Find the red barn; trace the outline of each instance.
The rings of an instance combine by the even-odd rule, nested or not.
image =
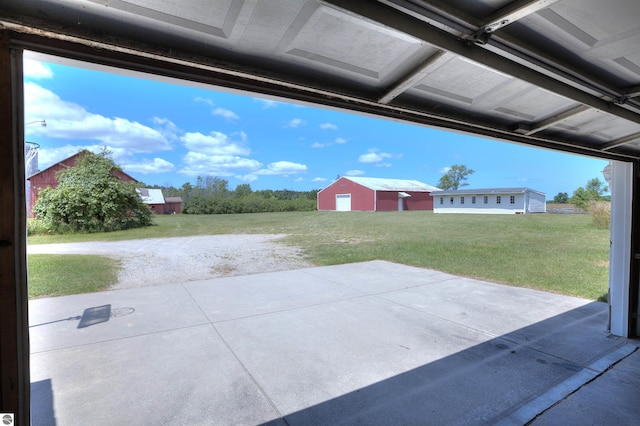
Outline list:
[[[352,211],[391,211],[414,210],[433,210],[433,198],[430,193],[440,189],[415,180],[386,179],[362,177],[341,177],[318,193],[317,202],[319,210]]]
[[[58,186],[58,181],[56,177],[56,173],[61,170],[75,166],[77,159],[87,151],[83,150],[43,170],[33,174],[28,179],[30,183],[30,188],[28,196],[29,198],[29,206],[33,207],[37,200],[40,189],[48,187],[55,188]],[[138,182],[137,180],[125,173],[119,170],[113,170],[112,174],[121,180],[127,182],[129,181]],[[29,217],[33,217],[32,211],[28,211]]]

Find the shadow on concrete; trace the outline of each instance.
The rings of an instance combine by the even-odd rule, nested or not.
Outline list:
[[[30,325],[29,328],[33,328],[67,321],[79,321],[77,328],[84,328],[109,321],[111,317],[116,317],[128,315],[134,312],[135,308],[124,308],[112,309],[110,304],[100,305],[102,306],[91,307],[84,310],[83,315],[79,315],[42,323],[38,324]]]
[[[84,328],[109,321],[111,314],[111,304],[105,304],[107,305],[98,306],[85,309],[82,316],[77,328]]]
[[[539,396],[585,370],[592,379],[604,372],[593,370],[594,363],[625,345],[626,340],[605,333],[606,323],[602,323],[601,303],[595,302],[504,335],[446,357],[319,404],[282,416],[288,425],[325,424],[365,424],[369,425],[410,424],[495,424],[507,420],[506,424],[519,424],[509,419],[510,415],[535,400],[539,403]],[[567,390],[563,398],[587,384],[586,380]],[[616,358],[612,365],[629,355],[628,351]],[[640,405],[629,419],[640,417]],[[556,404],[559,400],[548,400],[549,406]],[[611,401],[615,401],[616,395],[609,395]],[[535,416],[522,423],[533,420]]]
[[[53,392],[50,378],[48,379],[31,383],[31,424],[35,426],[56,426],[56,421],[54,407]]]

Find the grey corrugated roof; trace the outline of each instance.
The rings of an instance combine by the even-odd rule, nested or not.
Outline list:
[[[501,194],[506,194],[523,193],[528,191],[546,195],[544,192],[539,191],[524,187],[519,187],[515,188],[488,188],[474,189],[454,190],[450,190],[436,191],[432,193],[433,196],[454,195],[478,195]]]
[[[431,192],[439,190],[438,188],[416,180],[390,179],[382,178],[360,177],[344,177],[344,178],[373,190],[380,191],[402,191],[425,192]]]
[[[165,201],[168,203],[180,203],[182,202],[182,198],[180,197],[165,197]]]

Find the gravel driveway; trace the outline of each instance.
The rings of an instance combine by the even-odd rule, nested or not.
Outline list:
[[[99,255],[121,260],[122,268],[118,276],[118,282],[111,289],[131,288],[206,279],[224,276],[243,275],[308,267],[313,265],[306,260],[301,250],[278,242],[284,235],[225,235],[131,240],[114,242],[95,242],[35,245],[28,246],[28,254],[84,254]]]

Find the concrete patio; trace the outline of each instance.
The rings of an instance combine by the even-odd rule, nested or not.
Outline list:
[[[640,391],[640,357],[633,342],[607,334],[607,305],[577,298],[500,285],[382,261],[188,282],[30,301],[32,417],[33,425],[260,424],[525,424],[531,421],[541,424],[571,423],[624,424],[640,418],[637,396]]]

